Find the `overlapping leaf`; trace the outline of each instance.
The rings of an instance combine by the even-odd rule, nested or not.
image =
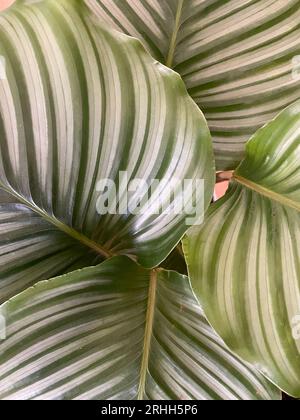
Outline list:
[[[245,143],[253,133],[265,123],[269,121],[281,110],[300,97],[300,78],[297,69],[299,65],[300,45],[300,0],[233,0],[227,1],[213,0],[85,0],[99,17],[119,30],[141,39],[151,53],[160,61],[170,66],[180,73],[184,80],[192,97],[204,112],[213,135],[216,156],[219,169],[233,169],[243,156]]]
[[[133,399],[279,399],[279,391],[259,374],[230,353],[205,320],[191,290],[188,278],[173,272],[144,270],[125,257],[116,257],[98,266],[77,271],[56,279],[40,283],[17,296],[0,308],[5,319],[7,336],[0,346],[0,399]]]
[[[284,111],[274,120],[253,137],[247,147],[247,156],[235,173],[230,189],[225,198],[214,204],[208,213],[206,222],[201,228],[192,230],[185,242],[185,249],[193,286],[210,322],[231,349],[260,369],[264,374],[288,393],[294,396],[300,397],[300,218],[300,102],[298,101]]]
[[[150,268],[161,262],[178,242],[186,229],[183,212],[177,215],[167,207],[158,214],[142,211],[138,214],[118,210],[129,182],[133,179],[143,179],[149,186],[140,201],[149,196],[154,204],[168,202],[169,194],[168,182],[175,176],[177,180],[205,178],[205,206],[209,203],[213,189],[214,168],[210,135],[204,118],[187,94],[183,83],[176,74],[154,61],[138,41],[95,25],[87,15],[83,2],[62,0],[47,0],[39,2],[17,2],[15,6],[0,15],[0,50],[2,73],[5,64],[5,75],[0,81],[0,188],[7,193],[0,206],[0,300],[4,299],[46,277],[52,277],[64,271],[72,264],[89,265],[97,254],[107,257],[117,254],[127,254]],[[119,193],[114,210],[119,214],[99,215],[97,209],[99,196],[98,181],[108,179],[115,182]],[[128,183],[120,187],[119,171],[127,171]],[[156,178],[161,182],[158,186],[150,188],[150,182]],[[179,192],[171,201],[170,206],[181,197]],[[86,262],[78,263],[82,256],[87,255]],[[135,202],[138,191],[130,198]],[[94,252],[90,259],[88,248]]]

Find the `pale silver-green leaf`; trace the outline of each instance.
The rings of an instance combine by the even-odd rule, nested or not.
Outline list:
[[[85,0],[96,14],[110,26],[140,39],[152,54],[160,61],[173,68],[181,74],[192,97],[204,112],[212,132],[217,163],[220,170],[234,169],[243,156],[245,143],[253,133],[271,119],[281,110],[300,97],[299,57],[300,53],[300,0],[111,0]]]
[[[120,171],[127,171],[128,183],[133,179],[142,179],[149,183],[156,177],[162,184],[146,192],[155,203],[165,204],[169,197],[168,183],[170,179],[205,179],[205,207],[210,203],[214,181],[214,166],[211,139],[204,117],[190,98],[180,77],[151,58],[139,41],[94,24],[83,2],[72,0],[46,0],[37,2],[19,2],[0,15],[0,57],[6,74],[0,81],[0,189],[10,198],[0,201],[0,301],[11,296],[38,280],[58,275],[84,254],[88,257],[81,265],[89,265],[96,255],[107,257],[117,254],[126,254],[148,267],[156,266],[171,252],[187,229],[184,213],[176,214],[165,207],[158,215],[146,212],[137,215],[129,213],[100,215],[96,209],[100,193],[97,189],[98,181],[108,179],[115,181],[118,188]],[[116,203],[117,208],[124,192],[121,187]],[[181,198],[179,193],[171,202]],[[89,259],[90,250],[96,254]]]
[[[228,193],[223,199],[213,205],[209,211],[203,226],[191,230],[184,244],[192,284],[210,322],[231,349],[244,359],[250,362],[287,393],[300,398],[300,182],[300,154],[300,102],[298,101],[284,111],[263,129],[259,130],[247,145],[247,156],[236,171]]]
[[[280,399],[280,392],[256,371],[231,354],[208,324],[191,290],[188,278],[173,272],[144,270],[126,257],[116,257],[96,267],[88,268],[48,281],[40,283],[17,296],[1,307],[1,313],[6,318],[7,338],[0,345],[0,396],[1,400],[32,399],[40,400],[67,399],[77,400],[138,399],[228,399],[233,400]]]

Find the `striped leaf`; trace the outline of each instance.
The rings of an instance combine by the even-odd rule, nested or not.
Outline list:
[[[77,271],[62,277],[39,283],[8,302],[1,307],[1,312],[6,321],[7,338],[0,345],[0,399],[73,399],[206,399],[279,399],[281,393],[257,372],[231,354],[206,321],[194,297],[187,277],[168,271],[150,271],[141,268],[126,257],[120,256],[105,262],[99,266]]]
[[[71,271],[89,265],[94,265],[102,260],[101,256],[95,253],[87,247],[82,245],[61,231],[55,228],[54,226],[26,207],[15,202],[10,195],[5,194],[0,189],[0,288],[0,303],[4,302],[11,297],[42,279],[51,278],[54,274],[58,274]]]
[[[253,364],[282,389],[293,396],[300,397],[300,183],[300,102],[298,101],[284,111],[275,119],[252,138],[247,147],[247,156],[235,173],[233,182],[225,198],[213,205],[208,213],[206,222],[201,228],[191,230],[184,244],[193,286],[210,322],[231,349],[244,359]]]
[[[171,252],[187,229],[184,213],[177,214],[169,210],[175,202],[183,197],[183,193],[177,191],[168,206],[169,192],[168,184],[174,176],[178,181],[205,179],[204,208],[210,203],[214,180],[214,167],[210,134],[203,115],[187,94],[185,87],[178,75],[154,61],[139,42],[121,34],[109,31],[93,23],[83,3],[72,0],[45,0],[37,2],[19,2],[0,16],[0,180],[0,301],[4,300],[39,280],[56,276],[73,265],[85,266],[94,261],[96,256],[108,257],[118,254],[126,254],[148,267],[156,266]],[[119,211],[126,188],[133,179],[141,179],[149,184],[145,191],[134,190],[129,203],[133,209],[137,196],[143,204],[148,196],[156,209],[161,203],[164,209],[158,214],[141,209],[139,214],[125,210]],[[118,194],[115,203],[108,198],[108,205],[119,214],[100,215],[97,209],[100,195],[98,182],[107,179],[115,182]],[[121,187],[119,179],[119,171],[127,171],[128,180]],[[196,183],[186,200],[195,204]],[[149,185],[153,178],[159,180],[160,185]]]
[[[281,110],[300,97],[300,78],[299,74],[300,52],[300,0],[114,0],[85,0],[94,12],[105,22],[121,31],[141,39],[150,52],[160,61],[173,68],[181,74],[192,97],[204,112],[209,124],[213,136],[217,165],[220,170],[234,169],[243,156],[245,143],[253,133],[271,119]]]

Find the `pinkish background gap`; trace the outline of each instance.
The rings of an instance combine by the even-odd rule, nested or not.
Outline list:
[[[0,10],[2,10],[10,6],[14,1],[15,0],[0,0]]]
[[[226,181],[216,184],[215,189],[215,198],[218,199],[222,197],[226,192],[228,188],[229,184],[229,182],[227,181]]]

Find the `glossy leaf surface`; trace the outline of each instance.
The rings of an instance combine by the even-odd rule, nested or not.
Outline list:
[[[255,135],[247,145],[247,156],[235,173],[233,182],[226,196],[212,206],[202,227],[191,230],[185,242],[185,250],[193,286],[211,324],[234,352],[257,367],[269,378],[287,393],[296,397],[300,396],[300,245],[300,182],[299,152],[300,148],[300,102],[298,101],[284,111],[274,120]]]
[[[228,1],[218,0],[85,0],[94,12],[110,26],[140,39],[155,58],[179,72],[185,82],[190,94],[205,114],[213,136],[217,165],[220,170],[234,169],[243,157],[245,143],[254,132],[268,122],[280,111],[300,97],[300,76],[299,72],[300,54],[300,0],[232,0]]]
[[[39,283],[11,300],[1,307],[1,314],[5,317],[7,337],[0,345],[0,399],[8,399],[156,399],[278,399],[280,393],[258,373],[232,355],[207,323],[193,295],[188,278],[173,272],[144,270],[125,257],[116,257],[98,266],[74,272],[62,277]]]
[[[176,74],[154,61],[139,42],[94,24],[82,2],[62,0],[47,0],[38,2],[18,2],[11,8],[0,14],[0,51],[2,76],[0,82],[0,232],[0,302],[40,280],[56,276],[74,266],[87,266],[95,262],[96,256],[109,257],[116,254],[126,254],[148,267],[159,265],[176,245],[186,230],[185,215],[168,211],[169,181],[174,177],[178,179],[205,179],[205,208],[210,201],[214,182],[214,167],[210,135],[204,117],[187,94],[183,83]],[[134,215],[125,205],[125,210],[119,211],[126,188],[133,179],[148,182],[146,190],[134,190],[127,205],[134,209],[138,199],[151,198],[154,204],[165,205],[159,213],[144,211]],[[111,211],[103,216],[99,210],[100,189],[99,182],[107,180],[116,184],[117,196],[115,202],[111,193],[107,206]],[[127,171],[127,179],[121,187],[119,173]],[[151,190],[150,185],[153,179],[158,179],[161,183]],[[180,191],[171,201],[170,206],[182,197]],[[187,199],[195,202],[193,189]]]

